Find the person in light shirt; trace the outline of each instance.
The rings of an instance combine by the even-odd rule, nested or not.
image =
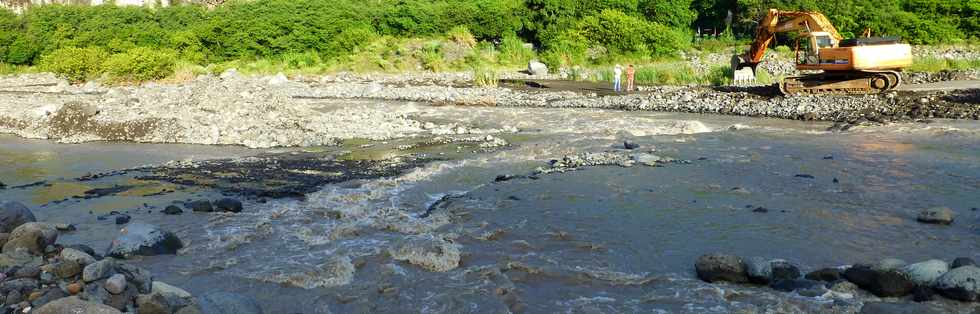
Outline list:
[[[614,68],[614,88],[615,92],[621,92],[621,78],[623,71],[622,65],[616,64]]]

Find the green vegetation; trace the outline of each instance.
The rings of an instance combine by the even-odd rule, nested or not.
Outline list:
[[[573,78],[582,74],[584,68],[606,67],[614,63],[645,64],[638,75],[644,83],[676,84],[713,82],[726,70],[715,67],[701,75],[677,61],[681,52],[722,52],[751,40],[757,22],[767,8],[818,10],[826,14],[847,37],[870,27],[876,35],[896,35],[914,44],[963,44],[980,39],[980,4],[975,0],[840,0],[831,2],[816,0],[378,0],[256,0],[230,2],[212,10],[192,5],[165,7],[46,5],[32,7],[20,16],[0,9],[0,71],[23,71],[27,66],[58,73],[74,81],[105,77],[118,82],[152,80],[166,77],[179,78],[231,68],[246,72],[319,73],[333,71],[476,71],[485,78],[495,69],[524,67],[530,59],[540,59],[552,68],[569,67]],[[976,62],[924,60],[923,69],[977,67]],[[724,29],[723,37],[693,40],[696,28]],[[776,40],[781,43],[790,42],[792,34]],[[791,54],[781,46],[776,53]],[[728,12],[736,12],[729,23]]]
[[[912,66],[907,71],[922,72],[938,72],[946,70],[965,70],[980,69],[980,59],[963,60],[961,59],[950,59],[934,57],[925,57],[921,58],[915,58]]]

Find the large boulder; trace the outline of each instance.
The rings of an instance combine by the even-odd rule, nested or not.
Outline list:
[[[74,262],[78,264],[83,267],[95,262],[97,260],[89,254],[80,250],[74,248],[70,248],[66,247],[60,252],[60,256],[63,261],[69,261]]]
[[[921,286],[930,286],[942,275],[949,271],[949,267],[945,261],[934,259],[918,263],[911,264],[903,267],[901,271],[915,284]]]
[[[234,199],[229,198],[225,198],[214,202],[214,206],[216,210],[226,212],[230,212],[237,213],[242,211],[243,207],[242,202]]]
[[[119,236],[113,240],[106,254],[108,256],[119,258],[128,258],[134,256],[147,256],[169,254],[175,254],[183,245],[180,239],[171,232],[163,230],[156,226],[143,223],[131,223],[127,227],[122,229]]]
[[[965,266],[953,269],[939,277],[935,283],[935,289],[941,294],[949,298],[964,301],[977,301],[980,294],[980,268],[973,266]]]
[[[976,262],[973,259],[965,257],[959,257],[954,260],[950,268],[954,269],[957,268],[965,266],[976,266]]]
[[[201,296],[197,298],[197,303],[202,313],[213,314],[262,314],[263,310],[255,300],[249,297],[235,293],[225,292],[212,292]]]
[[[696,262],[695,267],[698,278],[707,282],[711,282],[726,281],[736,283],[745,283],[749,282],[748,274],[745,264],[741,258],[733,255],[715,254],[708,254],[698,258]]]
[[[916,285],[903,273],[897,269],[883,269],[880,267],[874,267],[866,265],[856,265],[845,270],[843,274],[844,278],[861,288],[866,290],[880,297],[898,297],[908,295]]]
[[[537,60],[533,60],[529,62],[527,71],[532,75],[537,75],[535,76],[544,75],[548,75],[548,66],[543,63]]]
[[[32,222],[36,222],[36,219],[31,211],[21,203],[12,201],[0,201],[0,233],[10,233],[19,226],[25,223]]]
[[[783,280],[796,279],[801,276],[799,268],[787,261],[779,259],[767,260],[758,257],[754,257],[745,261],[746,269],[749,280],[753,283],[765,285]]]
[[[25,249],[31,253],[38,255],[43,254],[46,247],[55,243],[57,239],[58,234],[57,230],[48,224],[33,222],[29,222],[19,226],[13,230],[8,240],[3,247],[3,252],[11,252],[18,249]]]
[[[829,282],[834,282],[840,280],[842,277],[842,273],[840,269],[836,268],[824,268],[822,269],[816,270],[809,273],[805,276],[806,279],[822,281]]]
[[[39,314],[62,314],[66,313],[81,314],[120,314],[120,311],[107,305],[91,302],[81,300],[77,297],[66,297],[48,303],[42,306],[32,313]]]
[[[954,212],[950,208],[946,207],[935,207],[922,210],[918,215],[917,220],[924,223],[939,224],[943,224],[948,225],[952,223],[954,219]]]

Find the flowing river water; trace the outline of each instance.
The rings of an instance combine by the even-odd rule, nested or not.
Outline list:
[[[408,103],[387,104],[411,108],[418,120],[456,123],[473,128],[517,127],[518,132],[498,136],[510,142],[504,148],[482,151],[465,148],[395,149],[397,142],[350,141],[339,147],[250,150],[241,147],[118,143],[59,144],[0,135],[0,180],[9,187],[0,191],[0,198],[28,203],[40,221],[74,223],[79,230],[60,236],[60,244],[82,243],[103,251],[121,227],[99,217],[113,210],[128,213],[134,221],[151,223],[176,232],[187,246],[180,254],[146,257],[134,261],[162,280],[198,294],[216,290],[232,291],[255,297],[268,313],[420,312],[425,313],[600,313],[855,312],[863,302],[877,298],[862,292],[852,299],[811,298],[754,286],[703,283],[694,276],[693,263],[699,255],[717,252],[786,259],[803,266],[804,271],[894,257],[913,262],[931,258],[980,257],[980,124],[974,121],[936,121],[926,124],[900,124],[827,132],[828,124],[724,116],[588,110],[437,107]],[[86,174],[129,169],[176,160],[219,159],[300,151],[347,158],[384,158],[410,153],[439,157],[401,175],[328,184],[302,198],[261,199],[243,198],[245,211],[235,214],[185,212],[174,216],[159,213],[163,207],[183,200],[220,197],[221,192],[210,188],[139,180],[134,171],[80,182]],[[497,175],[528,174],[562,156],[605,151],[622,154],[641,152],[679,160],[659,167],[606,165],[495,182]],[[957,221],[948,227],[916,223],[919,209],[943,205],[956,210]],[[90,199],[80,198],[87,190],[117,185],[136,186],[124,192]],[[971,313],[975,305],[944,300],[933,301],[949,310]],[[640,145],[633,151],[623,150],[624,139]]]

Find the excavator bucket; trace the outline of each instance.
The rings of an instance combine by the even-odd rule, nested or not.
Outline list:
[[[733,76],[732,85],[737,86],[745,86],[752,85],[756,84],[756,79],[754,66],[744,63],[742,56],[733,56],[731,65]]]

